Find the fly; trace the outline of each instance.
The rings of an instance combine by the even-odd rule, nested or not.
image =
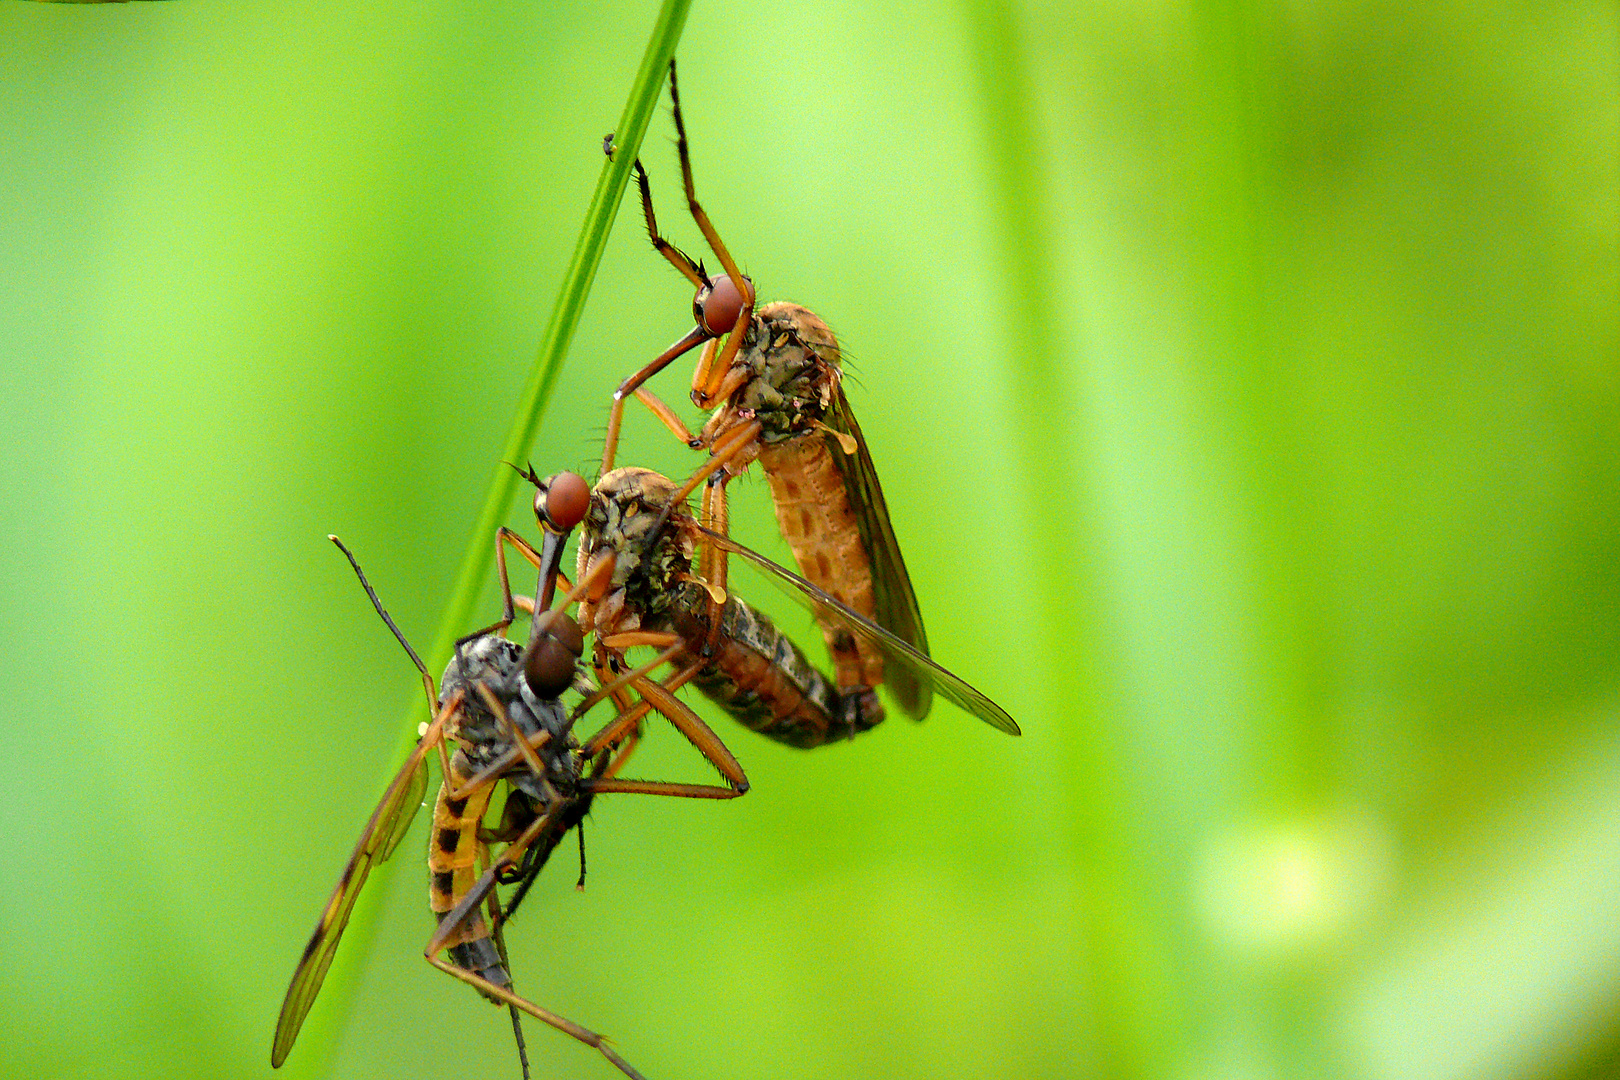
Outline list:
[[[551,608],[560,563],[568,535],[586,512],[589,490],[581,477],[563,474],[542,484],[534,507],[546,533],[539,553],[519,538],[520,548],[540,569],[535,598],[514,600],[502,561],[503,620],[460,641],[439,688],[388,614],[350,553],[333,537],[350,561],[374,606],[420,672],[434,718],[365,825],[295,970],[282,1006],[272,1047],[272,1066],[284,1062],[319,989],[371,866],[387,860],[407,830],[426,788],[428,755],[437,754],[443,771],[429,846],[430,905],[439,923],[423,954],[430,964],[515,1011],[534,1017],[595,1048],[626,1077],[641,1077],[599,1035],[515,994],[500,936],[501,926],[562,838],[582,821],[597,793],[628,792],[698,798],[732,798],[748,789],[740,768],[730,756],[716,764],[728,778],[728,787],[616,779],[634,741],[593,736],[591,754],[583,753],[570,728],[593,699],[569,713],[557,699],[573,684],[583,642],[577,622],[564,612],[574,596]],[[532,619],[528,644],[522,647],[502,636],[517,607],[542,614]],[[499,826],[483,828],[485,812],[500,781],[510,788]],[[503,914],[494,885],[517,882],[520,890]],[[490,844],[505,842],[505,849],[481,875]]]
[[[628,667],[623,650],[642,644],[662,649],[676,671],[662,686],[670,690],[690,681],[740,723],[775,740],[799,747],[812,747],[866,730],[872,723],[871,687],[843,688],[825,677],[769,619],[732,593],[721,593],[693,572],[692,556],[699,547],[716,547],[751,564],[820,619],[884,658],[889,666],[1009,735],[1020,731],[1006,711],[932,659],[812,583],[751,550],[699,524],[686,510],[675,483],[649,469],[621,468],[606,474],[595,486],[580,534],[578,575],[594,583],[581,600],[580,624],[595,635],[594,653],[600,678]]]
[[[716,276],[659,234],[647,175],[638,160],[635,169],[647,231],[655,249],[695,286],[694,328],[619,386],[613,398],[601,467],[603,477],[613,469],[625,398],[634,394],[683,442],[709,451],[709,461],[676,491],[677,503],[703,482],[702,521],[719,535],[727,532],[726,484],[758,459],[770,487],[778,523],[804,578],[842,607],[852,610],[925,657],[929,651],[924,625],[868,446],[843,391],[840,347],[825,322],[806,308],[784,301],[757,307],[754,285],[740,270],[697,199],[673,60],[670,87],[684,189],[691,215],[725,272]],[[885,651],[834,618],[818,615],[840,689],[873,713],[857,721],[862,728],[873,726],[884,716],[875,696],[858,693],[885,683],[903,713],[919,720],[930,710],[932,684],[907,665],[886,665]],[[691,386],[691,400],[713,415],[695,436],[644,384],[673,360],[699,345],[703,346]],[[726,587],[727,550],[718,544],[702,554],[702,577],[721,591]],[[710,617],[717,625],[721,618],[717,603]]]

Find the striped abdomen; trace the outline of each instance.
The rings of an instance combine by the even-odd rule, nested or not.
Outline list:
[[[779,528],[805,578],[859,614],[875,619],[875,603],[871,565],[841,473],[825,438],[816,431],[764,447],[758,458],[770,485]],[[859,641],[841,627],[822,622],[823,635],[832,658],[837,685],[846,692],[859,687],[875,687],[883,681],[883,654]]]
[[[450,792],[463,785],[473,772],[464,754],[459,748],[451,758],[449,774],[441,785],[435,802],[428,858],[430,874],[429,901],[436,918],[441,920],[470,892],[479,875],[482,846],[477,834],[496,782],[492,780],[459,799],[450,799]],[[492,941],[482,912],[475,909],[461,926],[446,939],[452,962],[500,986],[510,986],[511,979]]]
[[[883,709],[870,689],[840,692],[765,615],[733,596],[726,600],[716,654],[692,681],[702,692],[743,725],[774,740],[807,749],[870,729],[883,719]],[[706,639],[706,619],[708,595],[700,586],[685,582],[671,608],[676,630],[692,642]]]

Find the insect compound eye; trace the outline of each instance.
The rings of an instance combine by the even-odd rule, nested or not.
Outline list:
[[[590,487],[582,477],[572,472],[562,472],[552,478],[544,495],[543,517],[557,530],[565,532],[577,526],[585,516],[590,506]],[[543,512],[537,495],[536,506],[537,515]]]
[[[558,696],[572,684],[576,662],[583,653],[583,637],[576,621],[565,614],[555,614],[540,638],[529,651],[525,661],[524,676],[532,692],[541,699],[550,699]]]
[[[717,275],[706,290],[700,290],[694,301],[694,314],[707,333],[716,337],[729,333],[735,326],[745,304],[744,292],[726,275]],[[744,285],[751,296],[752,291],[751,282],[744,278]]]

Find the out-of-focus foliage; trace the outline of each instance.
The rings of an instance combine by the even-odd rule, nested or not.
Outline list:
[[[806,302],[836,327],[938,657],[1009,707],[1027,733],[1013,742],[949,709],[807,755],[724,726],[755,787],[734,804],[603,798],[589,825],[589,890],[563,865],[543,883],[510,938],[520,990],[615,1040],[647,1076],[1501,1078],[1608,1076],[1620,1063],[1620,64],[1613,4],[697,4],[679,52],[701,196],[764,295]],[[6,837],[5,1076],[264,1076],[277,1005],[315,914],[385,780],[414,676],[324,536],[349,540],[407,634],[431,638],[652,21],[651,4],[0,6],[0,353],[5,372],[0,608],[13,720],[0,811]],[[386,879],[374,940],[346,942],[342,991],[322,998],[288,1075],[516,1075],[505,1017],[416,958],[431,928],[414,837]],[[622,216],[531,460],[544,472],[593,467],[613,384],[688,327],[688,288],[645,244],[633,211]],[[695,249],[663,116],[643,147],[667,229]],[[695,464],[647,415],[631,411],[622,459],[679,473]],[[537,1075],[610,1076],[592,1052],[531,1024]],[[705,768],[667,727],[655,727],[635,766],[640,775],[701,779]],[[738,485],[736,534],[783,558],[758,481]],[[685,370],[657,382],[680,405]]]

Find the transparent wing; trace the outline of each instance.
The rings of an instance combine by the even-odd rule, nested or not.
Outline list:
[[[893,529],[879,479],[866,442],[840,385],[836,389],[824,418],[828,426],[853,440],[854,453],[845,453],[840,440],[830,437],[826,441],[843,479],[846,494],[857,521],[859,533],[870,563],[873,581],[875,623],[926,657],[929,650],[919,606]],[[920,720],[928,713],[931,702],[930,680],[918,678],[904,665],[900,670],[885,676],[885,683],[906,716]]]
[[[358,839],[357,844],[321,914],[290,983],[280,1013],[273,1043],[271,1064],[278,1068],[286,1057],[317,994],[359,894],[373,865],[386,860],[407,830],[425,793],[427,774],[425,756],[438,739],[423,738],[385,792]]]
[[[1021,735],[1019,727],[1006,711],[954,674],[891,632],[867,619],[803,578],[760,554],[691,520],[690,526],[704,537],[705,541],[742,559],[761,573],[782,591],[810,610],[819,619],[834,622],[865,643],[881,651],[886,659],[905,670],[921,686],[938,693],[959,707],[1009,735]]]
[[[419,768],[413,774],[409,782],[409,789],[401,799],[400,812],[396,813],[391,823],[384,832],[375,862],[380,864],[389,860],[400,842],[408,832],[414,820],[416,809],[422,805],[426,792],[428,773],[427,768]]]

